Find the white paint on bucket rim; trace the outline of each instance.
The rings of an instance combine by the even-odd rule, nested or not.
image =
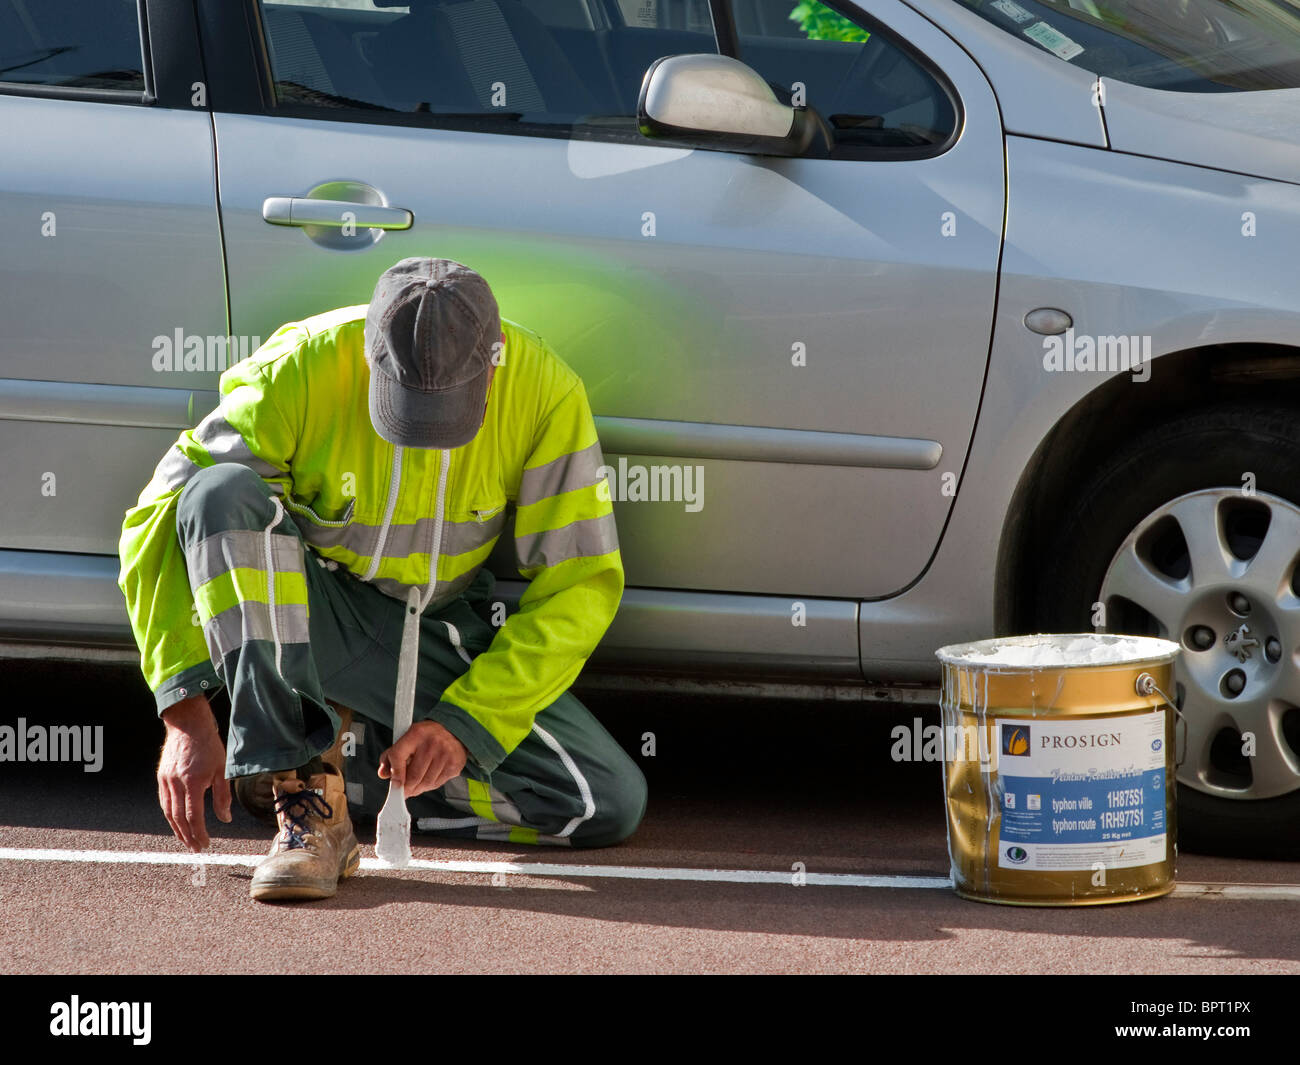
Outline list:
[[[1071,633],[1006,637],[946,646],[934,652],[941,662],[971,671],[1006,672],[1028,672],[1076,667],[1092,669],[1109,666],[1131,668],[1138,665],[1167,663],[1181,650],[1178,644],[1160,638],[1096,633]]]

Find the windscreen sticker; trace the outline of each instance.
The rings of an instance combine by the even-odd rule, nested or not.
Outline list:
[[[1017,23],[1021,24],[1033,21],[1035,16],[1013,0],[993,0],[991,7]]]
[[[1077,56],[1083,52],[1085,48],[1044,22],[1040,21],[1022,31],[1027,36],[1062,59],[1067,61]]]
[[[1156,713],[1058,721],[1031,719],[998,719],[995,741],[1000,749],[998,790],[1001,794],[998,867],[1087,872],[1099,862],[1111,869],[1165,862],[1167,855],[1165,712]]]

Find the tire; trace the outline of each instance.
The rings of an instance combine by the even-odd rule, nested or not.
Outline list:
[[[1181,761],[1178,772],[1179,842],[1186,851],[1267,858],[1300,858],[1300,580],[1295,571],[1300,548],[1300,412],[1284,407],[1236,405],[1196,412],[1146,430],[1109,457],[1082,484],[1041,547],[1032,617],[1039,631],[1073,632],[1094,629],[1094,603],[1105,604],[1105,631],[1165,637],[1181,644],[1176,670]]]

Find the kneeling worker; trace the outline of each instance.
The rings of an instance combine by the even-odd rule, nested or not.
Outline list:
[[[583,383],[538,336],[502,318],[485,279],[459,262],[406,258],[380,276],[371,304],[337,310],[282,327],[254,355],[222,374],[220,407],[178,439],[123,522],[120,583],[166,736],[158,771],[159,802],[177,838],[195,852],[208,846],[203,798],[210,787],[217,817],[230,821],[231,779],[243,804],[276,820],[279,834],[250,885],[254,899],[322,898],[358,867],[359,851],[347,809],[348,798],[373,815],[383,803],[389,778],[402,783],[416,828],[459,837],[578,846],[614,844],[632,834],[644,814],[647,787],[638,767],[568,690],[615,615],[624,579],[602,457]],[[491,598],[492,576],[482,566],[503,528],[507,501],[516,505],[514,536],[519,570],[529,581],[515,613],[490,625],[475,611]],[[414,725],[394,744],[391,732],[398,675],[415,684]],[[358,715],[347,736],[359,745],[350,781],[340,772],[341,719],[331,702]],[[225,684],[232,712],[225,749],[207,698]],[[407,613],[418,614],[418,639],[401,640]]]

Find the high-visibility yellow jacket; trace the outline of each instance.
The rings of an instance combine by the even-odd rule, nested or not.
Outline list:
[[[220,380],[221,405],[170,449],[125,520],[120,545],[120,578],[146,679],[155,694],[159,714],[186,695],[219,686],[197,616],[176,527],[176,502],[182,488],[199,469],[219,462],[242,462],[266,480],[316,551],[404,603],[414,586],[428,609],[437,609],[464,593],[499,538],[508,500],[516,505],[514,533],[519,572],[530,581],[518,606],[464,675],[448,687],[437,709],[456,718],[455,732],[478,763],[490,771],[529,733],[535,715],[571,685],[615,614],[625,583],[602,456],[583,383],[540,337],[503,318],[505,346],[491,386],[484,425],[469,445],[445,451],[394,447],[374,432],[368,412],[369,369],[363,356],[365,304],[329,312],[280,328],[255,354],[225,371]],[[306,594],[277,578],[278,602]]]

